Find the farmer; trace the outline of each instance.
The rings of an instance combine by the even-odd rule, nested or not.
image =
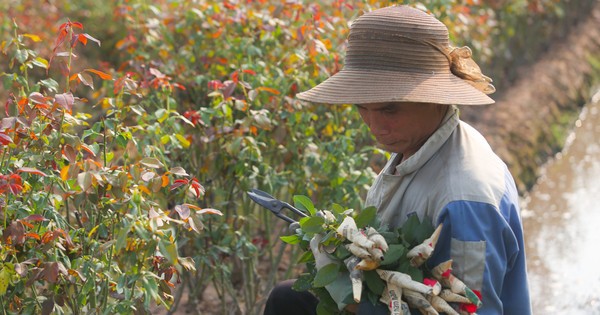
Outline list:
[[[513,179],[506,166],[492,150],[482,135],[460,119],[456,105],[487,105],[495,102],[485,94],[493,93],[494,87],[471,58],[471,52],[467,47],[457,48],[450,46],[447,28],[430,14],[408,6],[392,6],[364,14],[351,25],[344,69],[315,87],[298,95],[298,99],[321,104],[354,104],[380,146],[393,154],[367,193],[366,206],[376,206],[382,223],[394,228],[401,226],[413,214],[424,220],[430,220],[434,226],[444,225],[433,255],[427,262],[430,268],[448,259],[453,259],[452,272],[469,287],[481,293],[483,306],[476,313],[481,315],[496,314],[529,315],[531,311],[528,288],[522,228],[519,212],[518,196]],[[265,314],[315,314],[316,299],[307,292],[297,292],[290,289],[290,281],[279,284],[272,292],[266,305]],[[387,306],[374,306],[369,302],[351,306],[337,300],[339,307],[356,311],[360,314],[387,314]],[[336,288],[329,286],[328,291],[336,299]],[[318,260],[321,253],[313,248]]]

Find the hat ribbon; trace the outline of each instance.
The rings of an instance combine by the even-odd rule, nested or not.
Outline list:
[[[448,46],[445,50],[431,41],[422,39],[417,39],[407,36],[399,35],[402,37],[426,44],[441,52],[448,60],[450,64],[450,69],[453,74],[464,80],[478,90],[485,94],[491,94],[496,91],[495,87],[491,84],[492,79],[486,76],[482,73],[480,68],[472,58],[472,51],[468,46],[458,47]]]

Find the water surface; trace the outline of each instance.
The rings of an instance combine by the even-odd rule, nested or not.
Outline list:
[[[576,123],[573,133],[569,136],[564,150],[543,168],[542,175],[528,196],[522,199],[523,220],[531,291],[534,309],[534,314],[546,314],[591,315],[600,314],[600,89],[582,111]]]

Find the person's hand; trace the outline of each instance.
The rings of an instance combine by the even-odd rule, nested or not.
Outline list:
[[[350,304],[345,307],[345,309],[346,311],[351,313],[356,314],[358,310],[359,306],[358,304]]]

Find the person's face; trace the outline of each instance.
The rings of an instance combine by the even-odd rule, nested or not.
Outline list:
[[[447,109],[447,105],[420,103],[398,102],[394,103],[380,103],[362,104],[356,105],[363,120],[368,126],[370,130],[382,148],[387,151],[402,154],[405,159],[417,152],[433,132],[437,129],[441,122]]]

